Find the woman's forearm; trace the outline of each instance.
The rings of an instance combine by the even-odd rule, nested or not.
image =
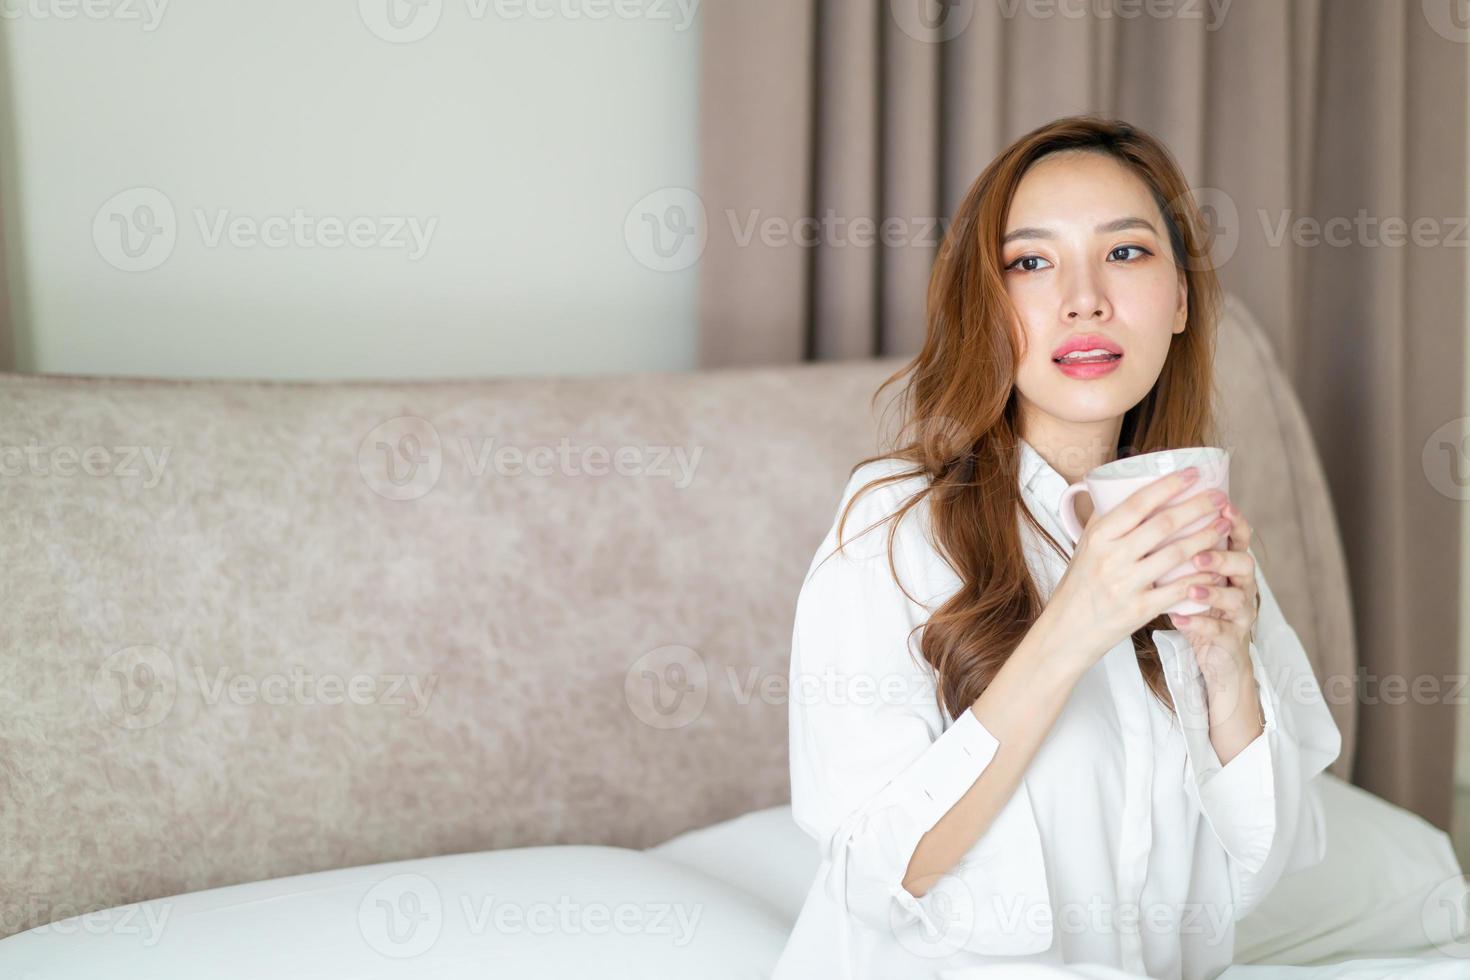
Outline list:
[[[1258,686],[1251,668],[1248,662],[1240,674],[1234,693],[1234,709],[1219,712],[1219,721],[1212,720],[1209,731],[1210,742],[1222,766],[1226,764],[1263,732],[1264,721]]]
[[[1042,620],[1037,621],[970,709],[1000,744],[993,758],[958,802],[919,840],[903,881],[903,887],[916,897],[922,896],[969,851],[1007,803],[1086,667],[1048,637]]]

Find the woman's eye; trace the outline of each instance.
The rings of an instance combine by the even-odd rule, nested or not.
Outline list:
[[[1033,255],[1026,255],[1018,258],[1012,262],[1007,266],[1007,270],[1015,269],[1025,263],[1034,263],[1047,262],[1042,257]],[[1027,272],[1037,271],[1035,266],[1031,265],[1019,270]]]
[[[1127,252],[1131,250],[1135,250],[1145,255],[1153,254],[1146,249],[1140,246],[1132,245],[1125,245],[1113,249],[1110,255],[1114,256],[1121,252]],[[1136,259],[1129,259],[1125,258],[1120,260],[1125,262],[1136,261]]]

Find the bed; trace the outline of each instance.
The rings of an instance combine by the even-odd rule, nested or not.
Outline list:
[[[295,876],[144,902],[62,920],[0,942],[0,975],[18,980],[107,976],[112,980],[298,980],[334,977],[455,979],[484,977],[755,978],[768,976],[818,869],[816,844],[796,826],[784,804],[686,833],[644,850],[566,845],[452,855]],[[1470,977],[1470,934],[1463,919],[1470,895],[1446,834],[1421,819],[1329,774],[1320,777],[1330,833],[1324,863],[1284,878],[1262,906],[1238,924],[1236,965],[1221,975],[1227,980],[1371,980]],[[1020,965],[985,971],[985,978],[1085,977],[1120,980],[1127,974],[1098,966],[1052,967]]]

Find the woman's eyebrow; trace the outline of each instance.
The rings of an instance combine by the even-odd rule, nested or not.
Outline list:
[[[1105,234],[1135,228],[1142,228],[1158,234],[1151,222],[1139,217],[1128,216],[1112,220],[1096,226],[1094,230],[1096,234]],[[1005,235],[1002,241],[1003,245],[1017,239],[1054,239],[1056,234],[1049,229],[1037,227],[1022,227],[1013,230]]]

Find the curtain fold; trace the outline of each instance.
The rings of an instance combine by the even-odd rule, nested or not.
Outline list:
[[[1455,704],[1392,702],[1378,691],[1383,678],[1432,676],[1446,692],[1458,675],[1459,501],[1453,485],[1426,472],[1429,444],[1449,430],[1464,438],[1467,249],[1462,225],[1466,212],[1467,75],[1470,35],[1453,16],[1453,0],[1384,4],[1370,0],[1235,0],[1231,4],[1029,3],[1013,0],[707,0],[703,7],[701,186],[710,235],[700,269],[701,364],[712,367],[913,354],[922,340],[928,271],[948,216],[977,174],[1008,141],[1057,116],[1092,111],[1121,116],[1166,141],[1226,244],[1216,253],[1222,283],[1258,317],[1304,405],[1327,472],[1348,556],[1365,689],[1360,695],[1355,782],[1446,827],[1451,810]],[[1397,244],[1387,225],[1429,219],[1433,242]],[[778,235],[737,235],[767,218]]]

